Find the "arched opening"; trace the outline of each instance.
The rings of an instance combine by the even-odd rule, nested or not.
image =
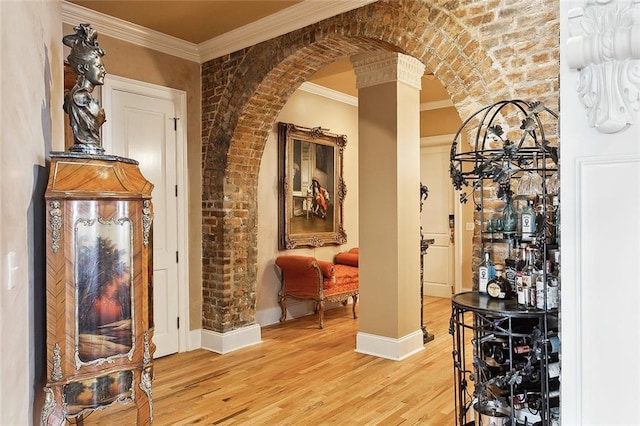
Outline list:
[[[476,98],[491,99],[505,94],[488,92],[486,79],[494,79],[499,72],[482,73],[486,57],[478,50],[479,44],[461,26],[453,33],[450,28],[458,26],[445,9],[423,7],[413,11],[406,5],[378,3],[328,20],[203,65],[203,328],[223,333],[253,323],[255,319],[257,268],[257,180],[265,141],[274,127],[277,115],[293,92],[317,70],[341,57],[369,51],[392,51],[403,52],[420,60],[447,88],[461,117],[478,106]],[[414,29],[402,34],[386,31],[386,27]],[[505,77],[502,81],[505,87],[509,87]]]

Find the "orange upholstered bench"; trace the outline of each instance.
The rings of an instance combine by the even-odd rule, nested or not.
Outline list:
[[[322,329],[324,325],[324,312],[325,302],[341,302],[346,305],[349,297],[353,297],[353,319],[357,318],[356,307],[359,291],[358,260],[357,247],[347,252],[337,254],[334,262],[323,261],[311,256],[287,255],[279,256],[275,262],[281,271],[281,288],[278,295],[282,314],[280,319],[282,323],[286,318],[286,298],[315,300],[316,310],[319,314],[319,324]]]

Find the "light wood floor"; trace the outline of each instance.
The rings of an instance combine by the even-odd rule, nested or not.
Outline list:
[[[316,315],[262,328],[262,343],[224,355],[198,350],[168,356],[154,361],[156,375],[153,385],[154,425],[417,425],[455,425],[452,356],[452,338],[448,331],[451,308],[450,300],[425,297],[425,321],[429,332],[435,334],[435,339],[426,344],[424,351],[398,362],[361,354],[354,352],[358,323],[350,316],[351,306],[329,310],[325,315],[325,329],[319,330]],[[135,412],[133,404],[91,413],[84,421],[85,425],[135,425]]]

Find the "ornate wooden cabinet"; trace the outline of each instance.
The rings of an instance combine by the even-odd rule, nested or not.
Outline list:
[[[155,347],[152,342],[153,329],[152,296],[152,214],[151,193],[153,185],[143,177],[136,161],[115,156],[54,151],[51,155],[51,168],[46,194],[47,216],[47,379],[42,417],[42,425],[57,425],[69,420],[81,423],[84,417],[92,411],[123,403],[136,403],[138,425],[150,425],[152,418],[152,358]]]

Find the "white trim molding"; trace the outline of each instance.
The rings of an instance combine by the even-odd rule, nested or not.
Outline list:
[[[195,62],[201,63],[254,45],[329,18],[372,3],[377,0],[349,0],[303,1],[276,13],[198,44],[185,41],[130,22],[129,22],[62,0],[62,22],[73,26],[83,22],[90,22],[99,33],[141,46]]]
[[[100,35],[105,35],[140,46],[185,59],[196,62],[200,62],[200,56],[198,45],[164,34],[136,24],[89,9],[63,0],[62,5],[62,19],[64,24],[75,25],[86,22],[91,23],[92,27],[97,30]]]
[[[261,328],[257,323],[252,325],[222,333],[209,330],[202,330],[201,337],[201,342],[202,348],[221,354],[225,354],[246,347],[261,343]]]
[[[303,1],[285,9],[278,13],[266,17],[247,25],[241,27],[199,44],[201,63],[239,50],[279,36],[354,9],[360,8],[377,0],[327,0],[325,1]]]
[[[203,329],[196,329],[188,331],[188,336],[187,351],[195,350],[202,348],[202,335]]]
[[[603,133],[613,133],[621,131],[633,124],[640,106],[640,0],[623,1],[609,0],[590,1],[584,0],[584,6],[570,10],[567,17],[569,32],[565,50],[569,68],[579,70],[577,90],[580,101],[587,111],[589,125]]]
[[[358,332],[356,338],[356,347],[355,352],[379,357],[396,361],[400,361],[421,351],[424,350],[423,334],[422,330],[418,330],[410,334],[401,338],[393,338],[366,333]]]
[[[420,148],[445,145],[446,146],[451,146],[456,135],[454,134],[440,134],[442,135],[429,136],[420,138]]]
[[[424,111],[440,109],[452,107],[454,107],[454,104],[452,100],[448,99],[444,99],[444,100],[425,102],[420,104],[420,111]]]
[[[298,89],[312,94],[313,94],[327,98],[335,101],[344,103],[353,106],[358,107],[358,98],[354,96],[349,95],[317,84],[308,82],[304,82]]]

